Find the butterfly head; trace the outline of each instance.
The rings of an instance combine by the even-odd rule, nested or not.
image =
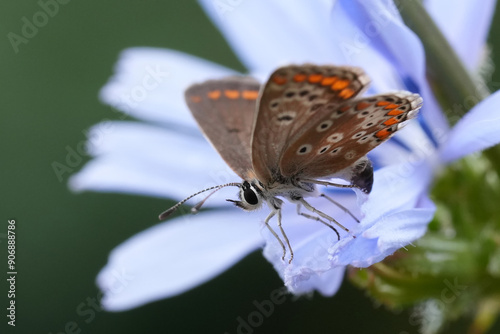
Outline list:
[[[237,201],[228,199],[227,201],[234,203],[237,206],[241,208],[246,211],[252,211],[258,209],[262,206],[263,200],[263,192],[261,186],[257,182],[259,181],[253,181],[249,182],[245,180],[241,185],[239,195],[240,200]]]

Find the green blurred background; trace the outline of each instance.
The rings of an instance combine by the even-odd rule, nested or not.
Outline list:
[[[9,31],[21,35],[22,17],[30,18],[41,9],[35,1],[18,1],[0,1],[1,42],[0,47],[1,109],[0,134],[1,162],[0,205],[0,264],[2,281],[0,291],[0,333],[236,333],[238,316],[245,318],[256,309],[252,301],[268,299],[272,291],[283,285],[269,263],[257,251],[216,279],[180,296],[153,303],[131,311],[118,313],[96,312],[94,317],[77,315],[77,308],[89,298],[97,298],[98,291],[94,283],[96,275],[106,262],[109,252],[124,240],[156,223],[157,214],[167,206],[165,200],[116,194],[85,193],[76,195],[69,191],[66,184],[69,172],[60,183],[50,165],[55,161],[64,163],[68,146],[74,148],[85,140],[84,130],[104,119],[116,119],[119,115],[98,101],[97,93],[109,78],[120,51],[131,46],[151,46],[177,49],[240,70],[245,70],[219,33],[195,1],[114,0],[102,1],[71,1],[59,7],[59,12],[15,53],[7,37]],[[313,297],[295,301],[290,298],[256,329],[254,333],[418,333],[409,311],[401,311],[396,315],[375,304],[346,282],[334,298]],[[17,247],[16,328],[7,326],[6,239],[7,219],[17,219]],[[493,32],[490,37],[495,63],[500,64],[500,41]],[[448,333],[463,332],[460,321],[449,328]],[[498,13],[491,31],[499,31],[500,19]],[[493,82],[500,82],[500,72],[493,76]],[[491,333],[500,332],[499,324]],[[83,161],[73,172],[81,168]]]

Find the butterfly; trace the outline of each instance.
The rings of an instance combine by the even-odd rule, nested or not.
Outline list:
[[[332,224],[347,232],[347,228],[325,213],[313,207],[305,198],[320,195],[346,211],[344,207],[326,195],[317,193],[317,185],[357,188],[366,193],[370,193],[373,183],[373,167],[366,154],[392,136],[417,114],[422,104],[422,98],[417,94],[401,91],[366,97],[361,97],[370,84],[370,79],[361,68],[346,66],[319,66],[308,64],[284,66],[275,70],[263,85],[251,77],[229,77],[193,85],[185,91],[186,103],[205,136],[233,171],[242,178],[242,183],[230,183],[205,189],[188,197],[160,215],[162,221],[189,199],[203,192],[213,190],[208,196],[192,208],[191,212],[196,213],[210,196],[223,187],[234,186],[239,187],[239,199],[229,201],[247,211],[257,210],[265,202],[271,210],[265,221],[265,225],[282,246],[284,260],[287,247],[290,252],[290,264],[293,258],[293,251],[281,222],[281,209],[285,199],[296,204],[299,215],[321,222],[335,231],[340,241],[340,235]],[[283,241],[268,223],[276,215]],[[330,183],[331,178],[339,178],[345,180],[347,184]],[[301,212],[301,206],[309,212]]]

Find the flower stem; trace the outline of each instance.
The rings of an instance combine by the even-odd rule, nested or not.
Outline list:
[[[480,334],[487,333],[494,323],[497,317],[500,312],[500,303],[498,298],[492,298],[483,301],[480,305],[478,310],[473,324],[469,329],[468,334]]]
[[[429,79],[443,109],[448,110],[447,115],[451,123],[454,123],[478,102],[486,97],[483,85],[477,83],[466,68],[433,20],[423,6],[420,0],[407,0],[400,3],[399,10],[403,19],[408,26],[418,35],[422,42],[426,53],[427,69]]]

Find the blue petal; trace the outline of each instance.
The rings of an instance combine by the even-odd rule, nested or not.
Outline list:
[[[281,65],[291,63],[303,63],[310,62],[320,64],[338,63],[341,53],[333,37],[337,32],[333,32],[330,19],[331,1],[292,1],[281,0],[273,1],[261,0],[225,2],[227,1],[200,0],[201,5],[219,28],[241,60],[251,72],[268,73]]]
[[[448,128],[447,122],[426,80],[425,57],[423,46],[418,38],[403,22],[392,0],[375,0],[371,1],[351,0],[339,0],[335,6],[333,19],[336,24],[336,30],[343,33],[338,37],[344,45],[350,45],[357,60],[355,64],[362,67],[370,74],[375,86],[379,92],[391,89],[402,89],[406,88],[403,83],[409,78],[417,85],[419,94],[423,96],[425,104],[422,113],[432,132],[436,131],[441,132]],[[383,66],[383,61],[377,59],[381,57],[393,68],[391,70],[388,65]],[[395,75],[399,75],[399,86],[395,85]],[[346,18],[350,19],[352,24],[345,23]],[[386,87],[387,83],[391,83],[391,87]],[[350,28],[353,24],[357,28]]]
[[[433,160],[437,164],[437,158],[434,151],[430,156],[421,157],[420,155],[412,156],[405,162],[380,169],[375,172],[373,189],[369,196],[369,200],[364,204],[362,211],[366,214],[359,229],[366,230],[375,224],[378,224],[381,218],[390,214],[401,211],[417,208],[423,197],[428,191],[429,186],[433,177]]]
[[[376,50],[380,53],[387,59],[391,59],[393,65],[402,73],[409,73],[419,84],[425,72],[424,50],[418,38],[402,21],[396,8],[391,0],[374,0],[370,1],[350,0],[340,0],[339,5],[343,7],[346,14],[359,29],[359,33],[363,34],[372,49]]]
[[[482,150],[497,144],[500,142],[500,91],[498,91],[477,105],[462,118],[451,131],[447,139],[441,150],[441,158],[446,162],[452,161],[477,151]]]
[[[411,120],[405,128],[397,132],[395,137],[377,147],[368,154],[380,167],[394,164],[405,163],[409,161],[416,161],[421,159],[428,158],[436,154],[436,147],[420,126],[417,120]]]
[[[410,76],[418,85],[421,93],[426,101],[425,113],[428,123],[440,129],[447,129],[447,123],[425,80],[425,60],[422,45],[416,36],[403,23],[391,1],[337,1],[333,7],[331,1],[300,2],[255,0],[229,3],[222,1],[200,0],[201,4],[251,72],[263,78],[276,67],[287,63],[348,64],[362,67],[372,78],[375,92],[399,89],[404,89],[405,76]]]
[[[433,206],[432,207],[407,210],[393,213],[383,217],[371,228],[366,231],[351,242],[332,249],[331,260],[339,265],[351,265],[357,267],[367,267],[382,260],[386,257],[392,254],[397,250],[410,244],[425,234],[427,228],[427,224],[432,220],[435,210]]]
[[[105,309],[112,311],[122,311],[137,307],[146,303],[180,294],[213,278],[229,268],[251,252],[262,246],[262,239],[254,216],[241,214],[237,217],[235,210],[206,212],[196,216],[184,216],[148,229],[130,238],[111,252],[108,263],[97,276],[97,283],[104,293],[102,303]]]
[[[237,73],[221,66],[196,57],[173,50],[149,48],[132,48],[123,51],[115,69],[115,74],[101,91],[101,99],[115,109],[126,114],[145,120],[164,123],[197,127],[184,102],[184,91],[190,84],[210,79],[214,79]]]
[[[239,181],[239,177],[228,167],[222,159],[201,135],[195,136],[166,130],[156,126],[135,122],[108,122],[95,125],[89,133],[89,151],[95,158],[85,165],[83,169],[71,178],[69,182],[70,187],[76,191],[89,190],[107,192],[120,192],[170,198],[180,200],[200,190],[213,186],[229,182]],[[208,200],[206,205],[228,205],[224,198],[235,196],[236,192],[235,187],[219,192]]]
[[[425,0],[425,6],[429,13],[461,59],[470,71],[476,72],[484,55],[486,42],[494,12],[495,12],[496,0],[484,0],[480,2],[476,0]]]
[[[330,248],[331,261],[337,265],[368,266],[391,254],[396,250],[409,244],[422,236],[425,232],[428,224],[432,218],[435,210],[434,205],[425,195],[432,176],[432,170],[427,161],[423,160],[405,163],[380,169],[375,173],[373,190],[368,201],[363,205],[363,210],[366,214],[355,233],[357,237],[353,239],[344,239]]]

